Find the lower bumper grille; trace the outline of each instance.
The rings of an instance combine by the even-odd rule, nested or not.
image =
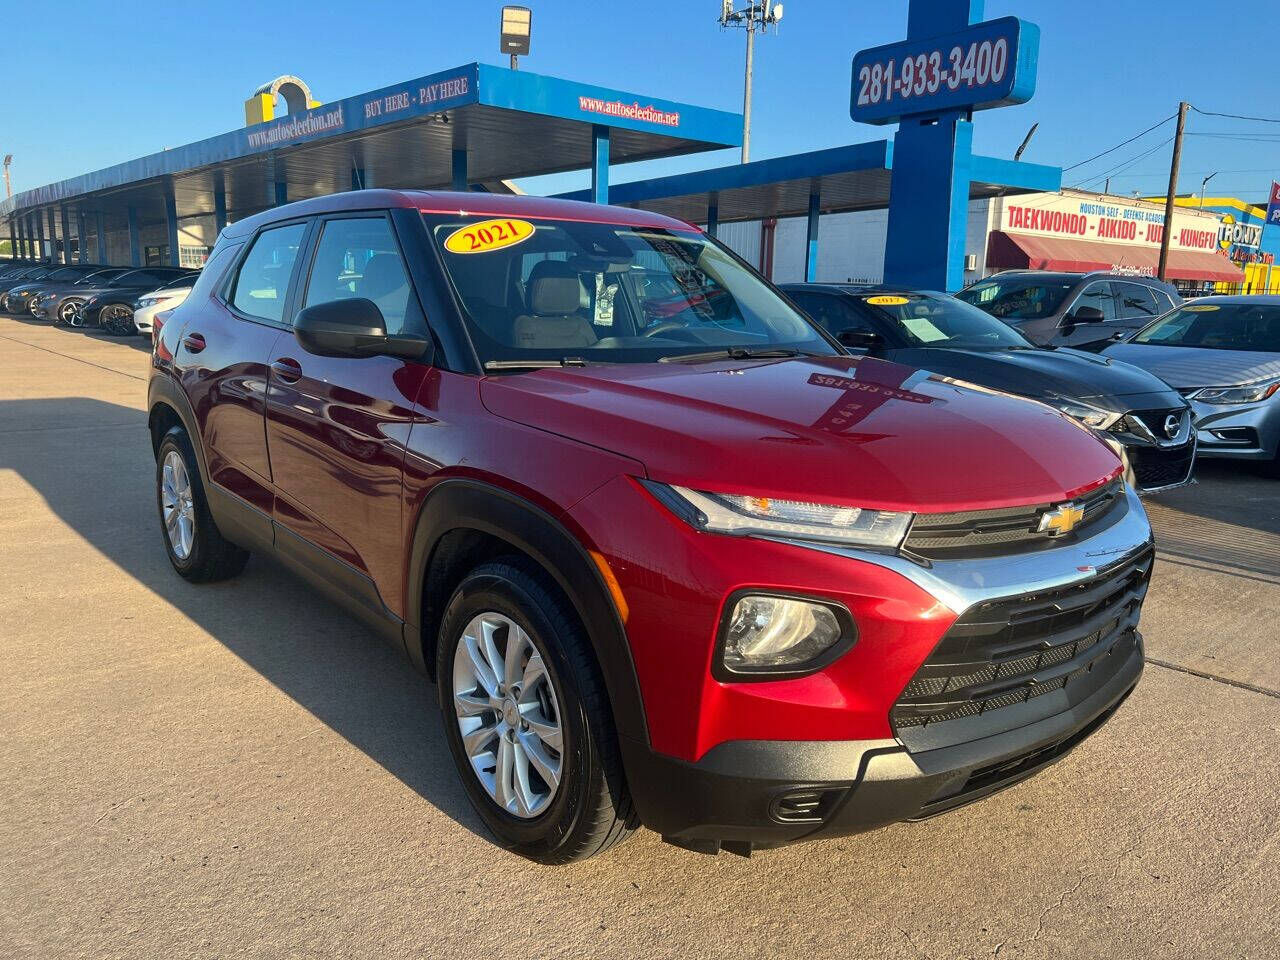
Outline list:
[[[1129,447],[1127,451],[1134,474],[1136,485],[1142,489],[1150,489],[1182,483],[1189,479],[1193,466],[1195,451],[1195,443],[1187,443],[1183,447],[1172,449],[1140,447]]]
[[[1140,554],[1099,571],[1095,577],[1070,586],[984,602],[969,609],[953,625],[909,683],[891,711],[891,722],[898,731],[976,717],[1062,690],[1071,698],[1074,684],[1112,655],[1119,664],[1137,646],[1137,621],[1152,569],[1155,552],[1149,547]]]

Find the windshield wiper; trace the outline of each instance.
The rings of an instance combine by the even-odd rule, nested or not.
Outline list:
[[[666,356],[659,358],[658,362],[696,362],[724,358],[739,360],[752,359],[785,358],[816,355],[794,348],[762,348],[758,349],[739,347],[731,347],[718,350]]]
[[[541,360],[537,359],[521,360],[494,360],[486,361],[483,365],[484,371],[521,370],[532,370],[558,368],[570,366],[588,366],[588,361],[580,357],[561,357],[563,358]]]

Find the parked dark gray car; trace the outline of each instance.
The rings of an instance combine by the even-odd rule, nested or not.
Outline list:
[[[1273,472],[1280,474],[1280,295],[1204,297],[1184,305],[1145,328],[1128,341],[1107,347],[1104,356],[1142,367],[1171,384],[1190,400],[1195,412],[1200,451],[1207,456],[1266,461]]]
[[[997,390],[1036,399],[1059,409],[1098,432],[1128,462],[1131,483],[1145,494],[1187,483],[1193,476],[1196,447],[1189,402],[1156,376],[1122,362],[1073,349],[1034,346],[1016,330],[964,302],[938,292],[812,284],[790,284],[781,287],[798,306],[837,337],[847,348]]]
[[[1038,344],[1096,350],[1135,331],[1183,301],[1173,286],[1150,277],[1103,272],[1071,273],[1009,270],[978,281],[956,294],[961,299],[980,308],[1017,328],[1025,337]]]

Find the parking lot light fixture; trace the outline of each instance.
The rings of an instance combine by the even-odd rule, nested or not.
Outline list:
[[[531,9],[523,6],[503,6],[501,13],[500,46],[502,51],[510,55],[510,66],[512,70],[518,69],[518,56],[528,55],[530,51],[531,29]]]

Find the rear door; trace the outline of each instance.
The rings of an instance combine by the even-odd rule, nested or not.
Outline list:
[[[187,319],[175,358],[186,393],[191,400],[203,440],[211,480],[267,517],[271,515],[274,497],[265,436],[265,402],[271,349],[283,332],[287,293],[308,226],[307,221],[297,221],[260,230],[249,242],[230,254],[239,258],[216,295],[183,312]]]
[[[275,488],[276,547],[381,614],[380,605],[401,617],[403,569],[401,520],[403,458],[418,388],[429,367],[386,356],[339,358],[310,354],[289,334],[274,344],[267,404],[267,438]],[[327,217],[319,220],[291,312],[319,303],[362,297],[373,301],[383,313],[389,332],[427,333],[423,314],[408,278],[398,238],[390,218],[381,211]]]
[[[1125,336],[1145,326],[1151,321],[1167,311],[1168,298],[1143,284],[1123,281],[1112,281],[1116,294],[1117,311],[1116,332],[1117,338]]]

